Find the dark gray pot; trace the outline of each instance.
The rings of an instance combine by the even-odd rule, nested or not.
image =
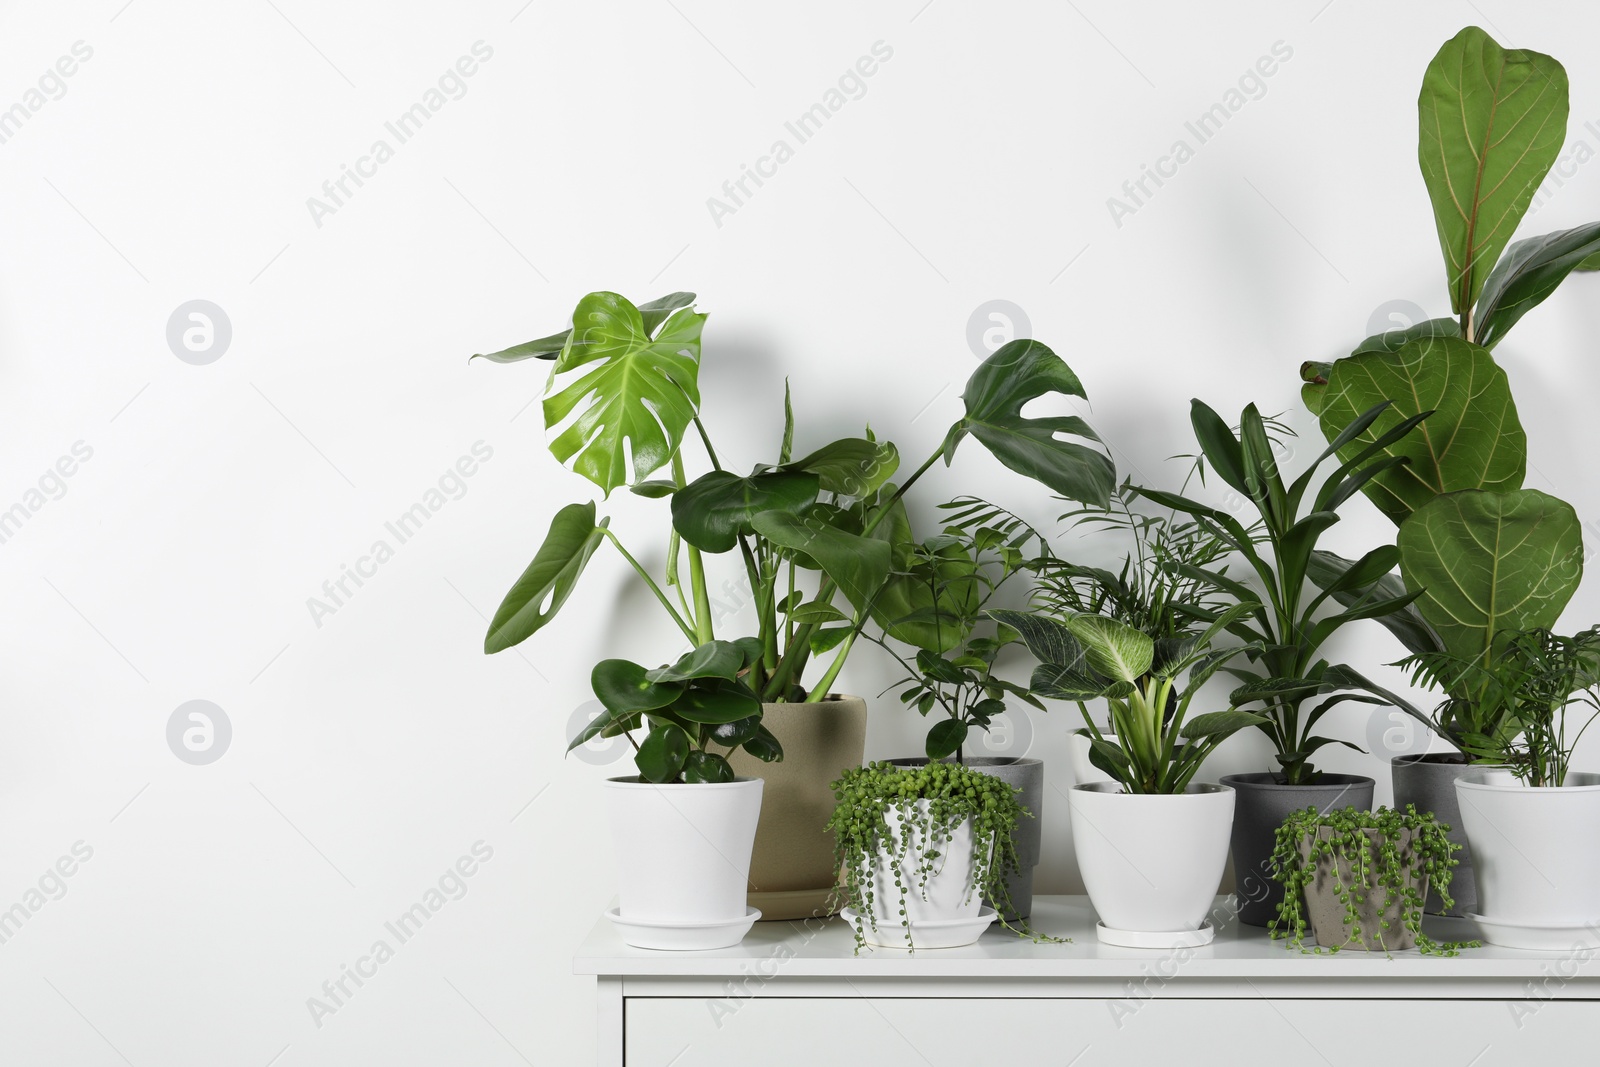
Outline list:
[[[1013,836],[1020,868],[1008,876],[1005,887],[1013,908],[1003,916],[1008,922],[1027,918],[1031,913],[1034,871],[1041,858],[1044,766],[1040,759],[1011,757],[967,757],[962,763],[973,770],[996,777],[1021,790],[1018,800],[1033,818],[1024,817]],[[920,766],[930,762],[924,757],[892,759],[888,762],[900,766]],[[996,907],[986,896],[983,902],[985,906]]]
[[[1439,821],[1449,826],[1448,840],[1463,847],[1455,856],[1460,863],[1453,871],[1449,889],[1454,902],[1454,909],[1446,912],[1436,890],[1430,889],[1425,910],[1430,914],[1465,915],[1477,911],[1475,878],[1469,842],[1464,831],[1454,782],[1462,775],[1476,768],[1456,753],[1395,756],[1391,761],[1395,809],[1403,811],[1407,803],[1414,804],[1418,812],[1432,812]]]
[[[1402,923],[1403,899],[1398,893],[1387,905],[1388,889],[1365,886],[1361,873],[1356,870],[1349,855],[1340,854],[1331,859],[1326,857],[1319,860],[1311,883],[1304,888],[1308,923],[1317,944],[1324,947],[1373,951],[1403,951],[1416,947],[1415,934]],[[1427,883],[1411,848],[1413,832],[1406,830],[1395,844],[1402,860],[1412,864],[1403,878],[1408,889]],[[1345,925],[1348,915],[1346,906],[1338,897],[1336,885],[1342,885],[1355,902],[1356,920],[1361,932],[1358,939],[1352,927]],[[1382,845],[1384,837],[1375,828],[1364,831],[1371,840],[1374,855]],[[1333,834],[1330,827],[1318,827],[1318,837],[1326,841]],[[1302,855],[1309,855],[1309,844],[1302,845]],[[1337,882],[1334,875],[1335,862],[1338,869]]]
[[[1316,785],[1289,785],[1280,783],[1271,771],[1222,776],[1221,783],[1232,787],[1237,793],[1231,843],[1241,923],[1263,927],[1276,918],[1284,889],[1272,876],[1271,861],[1278,828],[1291,812],[1313,806],[1321,813],[1348,807],[1371,810],[1375,780],[1364,776],[1324,773]]]

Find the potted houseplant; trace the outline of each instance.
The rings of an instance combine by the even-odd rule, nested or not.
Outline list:
[[[1569,769],[1572,751],[1600,709],[1600,626],[1567,637],[1541,629],[1501,633],[1488,657],[1465,659],[1444,653],[1424,658],[1419,666],[1430,680],[1480,691],[1485,701],[1504,708],[1518,733],[1469,738],[1475,755],[1498,766],[1479,765],[1455,780],[1457,799],[1476,868],[1478,901],[1474,918],[1490,943],[1520,949],[1569,949],[1573,943],[1592,943],[1600,926],[1600,854],[1589,844],[1600,837],[1600,774]]]
[[[1051,554],[1046,540],[1026,522],[1010,512],[976,498],[963,497],[941,506],[948,518],[943,532],[908,548],[897,568],[899,605],[890,613],[897,615],[883,631],[863,634],[884,649],[906,673],[898,699],[930,720],[922,756],[891,759],[896,766],[915,766],[946,759],[1002,780],[1017,791],[1026,816],[1014,831],[1015,867],[1006,871],[1004,899],[983,898],[1008,922],[1031,915],[1034,871],[1042,855],[1044,762],[1033,757],[970,755],[966,750],[975,733],[988,733],[996,717],[1006,714],[1008,698],[1043,710],[1043,704],[1025,689],[994,674],[995,659],[1019,637],[1012,628],[983,619],[984,608],[1007,581]],[[908,657],[897,645],[912,643],[916,654]]]
[[[838,803],[828,824],[837,842],[837,857],[844,873],[841,894],[849,903],[842,914],[854,929],[857,951],[864,945],[893,948],[944,948],[972,944],[997,917],[996,909],[983,904],[984,897],[1005,905],[1005,873],[1018,865],[1013,831],[1025,813],[1011,785],[955,763],[935,762],[909,767],[880,762],[847,772],[834,786]],[[1023,934],[1031,934],[1025,923],[1013,928],[1002,916],[1002,924]]]
[[[1420,813],[1409,805],[1403,812],[1384,807],[1372,813],[1349,807],[1326,813],[1311,807],[1291,814],[1278,830],[1274,855],[1276,879],[1285,887],[1284,897],[1271,927],[1271,936],[1290,940],[1291,946],[1314,952],[1350,950],[1395,952],[1417,948],[1424,954],[1457,955],[1462,943],[1436,943],[1420,929],[1425,897],[1436,891],[1449,907],[1451,874],[1458,861],[1451,854],[1460,848],[1448,839],[1447,830],[1431,812]],[[1303,948],[1308,927],[1317,947]]]
[[[910,536],[901,498],[940,457],[948,463],[967,436],[981,440],[1002,463],[1074,499],[1103,500],[1114,480],[1110,460],[1099,450],[1069,438],[1094,435],[1076,418],[1023,418],[1022,405],[1050,394],[1084,396],[1079,380],[1048,347],[1030,340],[1013,341],[979,364],[963,394],[965,414],[949,429],[939,449],[897,486],[898,450],[871,435],[834,441],[796,459],[791,454],[795,426],[788,402],[775,463],[757,463],[746,477],[725,469],[700,414],[700,338],[706,316],[693,310],[694,293],[676,293],[636,306],[616,293],[596,292],[578,302],[570,329],[482,357],[502,364],[534,358],[554,361],[542,403],[551,452],[608,495],[620,486],[646,498],[670,501],[664,572],[657,582],[588,501],[560,508],[533,560],[498,608],[485,639],[486,653],[512,648],[546,626],[570,597],[591,557],[603,544],[615,547],[696,652],[718,639],[707,577],[708,556],[726,555],[738,559],[755,608],[755,632],[730,642],[746,652],[736,684],[759,699],[750,741],[713,750],[667,777],[643,780],[676,787],[652,792],[663,805],[686,788],[758,777],[789,746],[801,773],[772,777],[757,836],[753,889],[777,916],[803,917],[825,907],[837,876],[823,825],[832,806],[826,783],[862,759],[865,704],[836,694],[833,685],[861,629],[872,619],[886,626],[880,595],[891,582],[895,554]],[[629,689],[643,669],[629,664],[616,684],[596,684],[604,711],[590,730],[612,737],[635,725],[650,727],[640,751],[687,753],[672,715],[634,707]],[[683,445],[692,425],[708,470],[690,480]],[[808,667],[826,657],[819,678],[806,682]]]
[[[1178,639],[1157,639],[1107,615],[994,612],[995,617],[1018,631],[1041,662],[1030,685],[1035,695],[1079,702],[1093,762],[1111,781],[1074,784],[1070,796],[1074,848],[1087,892],[1100,917],[1096,933],[1103,943],[1137,948],[1193,947],[1209,943],[1215,931],[1205,919],[1224,871],[1234,813],[1234,791],[1226,785],[1192,782],[1204,759],[1232,733],[1265,721],[1262,716],[1232,709],[1190,717],[1190,705],[1207,679],[1246,648],[1212,649],[1212,641],[1257,605],[1247,601],[1222,610],[1206,629]],[[1101,733],[1084,705],[1103,698],[1108,704],[1115,741]]]
[[[1563,147],[1569,110],[1567,73],[1558,61],[1535,51],[1503,48],[1479,27],[1467,27],[1443,45],[1424,73],[1419,101],[1419,159],[1445,264],[1451,314],[1366,338],[1345,358],[1302,366],[1303,397],[1331,441],[1357,412],[1385,400],[1392,404],[1382,418],[1340,448],[1341,459],[1353,456],[1399,420],[1431,410],[1426,431],[1390,443],[1388,453],[1407,457],[1407,467],[1380,471],[1361,488],[1398,529],[1400,575],[1383,576],[1392,589],[1424,592],[1415,605],[1381,620],[1411,654],[1471,657],[1494,645],[1496,631],[1552,627],[1579,584],[1580,524],[1569,504],[1524,486],[1528,447],[1507,376],[1491,353],[1523,315],[1554,293],[1573,271],[1600,267],[1600,222],[1513,241],[1514,232]],[[1393,759],[1395,801],[1434,810],[1463,844],[1462,820],[1455,806],[1454,781],[1474,767],[1468,737],[1494,731],[1494,710],[1467,688],[1454,688],[1447,719],[1416,715],[1459,751]],[[1321,552],[1313,560],[1312,579],[1326,588],[1340,581],[1352,562]],[[1457,910],[1474,910],[1472,858],[1464,853],[1456,879]],[[1340,599],[1367,595],[1366,583],[1346,584]]]
[[[1340,520],[1337,509],[1371,479],[1409,461],[1384,452],[1425,420],[1425,412],[1400,421],[1347,459],[1312,492],[1317,470],[1385,413],[1387,401],[1358,414],[1291,484],[1286,484],[1276,462],[1283,428],[1263,418],[1254,404],[1244,408],[1236,431],[1202,401],[1194,400],[1190,419],[1202,454],[1197,461],[1217,476],[1259,518],[1248,526],[1229,511],[1174,493],[1140,487],[1139,494],[1201,524],[1244,562],[1260,592],[1213,565],[1184,568],[1219,593],[1253,605],[1251,612],[1231,619],[1227,630],[1252,647],[1249,665],[1226,668],[1243,683],[1230,696],[1234,707],[1259,706],[1264,720],[1258,726],[1273,742],[1278,771],[1226,775],[1221,781],[1238,791],[1231,845],[1243,923],[1265,927],[1276,913],[1283,889],[1269,877],[1276,831],[1290,812],[1309,806],[1325,811],[1344,806],[1371,808],[1374,783],[1369,777],[1319,771],[1311,759],[1326,744],[1355,745],[1318,734],[1315,727],[1327,712],[1342,702],[1390,703],[1391,697],[1347,665],[1329,663],[1320,653],[1330,637],[1350,621],[1385,616],[1409,605],[1418,592],[1392,592],[1374,581],[1394,568],[1399,550],[1383,545],[1355,561],[1339,579],[1312,596],[1306,579],[1320,535]],[[1334,595],[1363,584],[1363,592],[1328,608]]]

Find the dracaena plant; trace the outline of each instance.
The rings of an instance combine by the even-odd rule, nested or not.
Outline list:
[[[637,306],[613,292],[595,292],[578,302],[570,329],[481,357],[504,364],[534,358],[553,361],[542,404],[551,453],[608,495],[617,488],[670,503],[665,532],[665,571],[658,582],[589,501],[560,508],[533,560],[499,606],[485,638],[486,653],[514,647],[548,625],[570,597],[593,554],[605,543],[618,550],[692,648],[677,663],[651,670],[629,660],[609,659],[596,666],[591,683],[605,710],[568,747],[598,736],[627,736],[636,746],[639,771],[647,781],[727,781],[733,771],[718,748],[742,747],[765,761],[780,758],[778,742],[759,722],[763,702],[825,700],[861,628],[872,621],[911,640],[920,632],[898,612],[896,555],[912,537],[901,498],[942,457],[948,465],[963,439],[975,437],[1008,466],[1074,499],[1103,502],[1113,485],[1114,471],[1087,425],[1075,417],[1023,418],[1022,406],[1050,394],[1084,397],[1082,385],[1066,364],[1043,344],[1021,339],[1002,347],[975,370],[963,395],[965,412],[926,461],[897,486],[898,450],[869,435],[835,441],[794,460],[794,418],[788,400],[775,463],[757,463],[742,477],[726,468],[700,415],[701,336],[706,316],[693,310],[694,293],[675,293]],[[720,641],[708,590],[708,557],[726,554],[740,564],[756,611],[755,632]],[[690,479],[684,445],[692,425],[706,471]],[[814,683],[804,681],[812,656],[831,656]]]
[[[1202,467],[1221,479],[1258,518],[1247,525],[1228,511],[1179,494],[1140,486],[1142,497],[1189,517],[1215,536],[1246,565],[1257,589],[1217,567],[1180,563],[1179,569],[1252,610],[1228,620],[1227,630],[1252,648],[1248,665],[1225,668],[1244,683],[1230,697],[1235,708],[1258,705],[1265,720],[1257,725],[1271,739],[1285,784],[1311,784],[1319,775],[1310,757],[1329,743],[1356,746],[1315,733],[1316,725],[1329,710],[1343,702],[1389,703],[1392,696],[1346,665],[1331,664],[1320,655],[1323,645],[1343,626],[1359,619],[1380,618],[1409,605],[1418,594],[1380,590],[1371,584],[1394,567],[1399,552],[1393,545],[1376,548],[1353,563],[1330,587],[1312,593],[1307,578],[1319,537],[1339,520],[1338,508],[1374,478],[1409,462],[1384,450],[1423,423],[1426,412],[1405,419],[1347,458],[1317,486],[1316,475],[1323,464],[1374,424],[1389,406],[1383,402],[1357,415],[1291,484],[1280,473],[1267,423],[1253,404],[1245,407],[1236,432],[1210,407],[1195,399],[1190,418],[1200,450]],[[1360,586],[1368,589],[1341,605],[1332,597]]]
[[[1348,581],[1352,561],[1327,553],[1313,554],[1312,578],[1343,602],[1406,591],[1420,594],[1417,602],[1381,620],[1411,653],[1488,661],[1498,633],[1552,627],[1579,584],[1582,570],[1581,526],[1570,505],[1524,486],[1528,447],[1507,376],[1491,352],[1523,315],[1551,295],[1572,272],[1600,266],[1600,221],[1512,242],[1514,233],[1563,146],[1569,111],[1567,73],[1555,59],[1535,51],[1503,48],[1481,29],[1469,26],[1441,47],[1424,74],[1419,102],[1419,163],[1432,205],[1452,314],[1368,338],[1339,361],[1303,365],[1303,398],[1332,441],[1357,413],[1386,400],[1390,408],[1361,434],[1340,439],[1339,455],[1346,459],[1366,449],[1400,422],[1426,411],[1433,413],[1417,433],[1390,440],[1384,450],[1409,462],[1378,472],[1362,489],[1398,527],[1398,573]],[[1470,693],[1452,692],[1468,706]]]
[[[1600,710],[1600,627],[1592,627],[1572,636],[1557,635],[1546,629],[1500,632],[1490,657],[1460,656],[1447,652],[1422,653],[1406,658],[1401,665],[1410,668],[1416,682],[1451,694],[1436,709],[1430,724],[1470,758],[1506,766],[1531,786],[1563,786],[1575,746]],[[1577,707],[1582,721],[1569,730],[1568,713]]]
[[[1243,646],[1213,649],[1212,642],[1259,605],[1242,601],[1222,610],[1204,630],[1181,637],[1157,639],[1109,616],[1094,614],[1052,615],[1006,611],[993,612],[996,619],[1018,630],[1040,662],[1029,685],[1035,695],[1077,702],[1087,725],[1076,732],[1090,739],[1090,760],[1131,794],[1182,794],[1205,759],[1227,738],[1247,727],[1267,722],[1261,715],[1230,708],[1190,717],[1190,707],[1203,685],[1231,659],[1249,650]],[[1104,699],[1114,737],[1107,738],[1095,722],[1086,703]]]

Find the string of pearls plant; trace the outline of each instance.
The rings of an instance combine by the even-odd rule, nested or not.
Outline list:
[[[836,892],[836,903],[852,903],[859,916],[854,926],[856,953],[865,945],[865,923],[877,929],[873,873],[881,857],[892,872],[898,897],[898,915],[905,918],[911,892],[926,898],[927,881],[947,860],[941,846],[950,842],[963,821],[971,820],[976,852],[968,897],[979,892],[995,905],[1006,928],[1041,943],[1064,941],[1035,933],[1024,920],[1014,926],[1003,919],[1011,905],[1005,884],[1007,875],[1021,868],[1013,839],[1019,819],[1036,817],[1017,800],[1018,790],[999,779],[948,761],[905,767],[877,761],[849,771],[831,785],[837,802],[828,824],[836,839],[836,862],[844,868],[844,881]],[[916,885],[907,885],[902,871],[914,848],[917,856],[911,869]],[[900,832],[892,833],[885,814],[892,810],[898,815]],[[910,926],[906,927],[907,948],[913,948]],[[917,802],[928,801],[925,813]]]
[[[1337,953],[1343,949],[1382,949],[1387,955],[1404,936],[1386,916],[1397,901],[1399,922],[1423,955],[1456,956],[1461,948],[1482,946],[1478,941],[1434,942],[1420,927],[1429,885],[1436,889],[1447,911],[1455,904],[1448,890],[1460,845],[1448,841],[1449,826],[1440,823],[1432,812],[1418,813],[1410,803],[1403,812],[1388,808],[1365,812],[1352,807],[1320,814],[1314,806],[1292,813],[1277,830],[1273,862],[1274,876],[1286,889],[1277,918],[1268,924],[1271,936],[1311,954]],[[1341,944],[1305,946],[1307,923],[1305,892],[1317,879],[1319,871],[1325,872],[1343,910],[1341,921],[1345,938]],[[1363,929],[1363,914],[1377,922],[1379,929]]]

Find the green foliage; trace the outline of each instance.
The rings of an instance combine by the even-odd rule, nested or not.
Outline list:
[[[1363,578],[1369,586],[1334,613],[1322,611],[1334,594],[1328,589],[1307,597],[1307,582],[1320,535],[1340,520],[1336,510],[1377,474],[1405,465],[1407,457],[1385,452],[1421,423],[1421,415],[1403,419],[1340,464],[1311,495],[1318,468],[1377,422],[1389,405],[1379,403],[1354,418],[1292,483],[1286,484],[1275,459],[1277,441],[1253,404],[1245,408],[1236,432],[1209,407],[1195,399],[1191,419],[1201,451],[1200,471],[1211,471],[1238,494],[1258,518],[1248,526],[1229,512],[1177,494],[1141,487],[1142,497],[1189,517],[1245,562],[1265,597],[1217,567],[1182,564],[1179,569],[1208,585],[1216,594],[1253,607],[1247,614],[1229,620],[1226,629],[1252,649],[1250,667],[1227,670],[1245,682],[1230,698],[1235,708],[1260,703],[1265,721],[1258,725],[1272,739],[1287,784],[1313,783],[1318,773],[1309,758],[1333,740],[1312,732],[1323,715],[1341,702],[1388,703],[1388,694],[1362,685],[1357,673],[1320,658],[1321,647],[1344,625],[1364,618],[1380,618],[1408,606],[1418,593],[1387,594],[1372,580],[1392,568],[1399,556],[1393,545],[1376,548],[1354,564],[1351,584],[1333,589],[1355,594],[1353,578]],[[1339,692],[1353,681],[1367,692]],[[1310,708],[1304,706],[1313,696],[1326,698]]]
[[[1568,638],[1544,628],[1500,632],[1489,655],[1465,657],[1444,651],[1410,656],[1400,664],[1412,670],[1414,681],[1450,694],[1434,711],[1433,728],[1472,759],[1505,766],[1531,786],[1564,786],[1572,751],[1600,710],[1600,627],[1593,627]],[[1567,714],[1571,707],[1587,708],[1588,715],[1575,731],[1568,731]]]
[[[994,664],[1003,650],[1018,640],[1018,632],[1003,624],[975,637],[974,630],[984,619],[984,607],[1007,581],[1032,565],[1031,553],[1050,556],[1046,540],[1020,517],[977,498],[963,497],[940,506],[949,516],[942,534],[906,548],[899,571],[887,585],[876,607],[884,634],[866,634],[897,661],[908,674],[894,685],[907,686],[898,697],[925,717],[938,710],[924,743],[929,759],[964,758],[963,746],[973,729],[987,731],[1012,696],[1043,711],[1043,706],[1028,690],[994,675]],[[909,642],[919,650],[909,662],[887,639]]]
[[[1398,902],[1400,922],[1423,954],[1456,956],[1463,947],[1481,947],[1478,941],[1437,943],[1421,931],[1421,919],[1429,886],[1436,888],[1447,910],[1455,904],[1448,891],[1453,869],[1459,864],[1452,854],[1462,847],[1448,841],[1449,827],[1438,822],[1432,812],[1419,814],[1412,804],[1403,813],[1384,807],[1373,813],[1349,807],[1323,814],[1313,807],[1292,813],[1278,829],[1271,867],[1285,890],[1277,918],[1268,924],[1271,936],[1309,953],[1337,953],[1343,949],[1390,951],[1391,938],[1398,944],[1402,934],[1384,917],[1378,929],[1362,929],[1363,911],[1376,910],[1381,916]],[[1345,911],[1341,922],[1347,939],[1340,945],[1306,947],[1307,920],[1304,908],[1304,891],[1318,879],[1319,871],[1329,878]]]
[[[546,537],[529,566],[506,596],[495,614],[485,638],[485,653],[494,653],[518,644],[544,626],[557,612],[571,594],[588,561],[607,532],[608,519],[595,522],[595,503],[587,502],[563,507],[553,519]]]
[[[1001,780],[950,762],[934,762],[909,768],[878,762],[846,771],[832,786],[837,803],[826,828],[835,834],[837,863],[844,871],[836,902],[852,903],[860,917],[854,929],[857,953],[864,944],[866,923],[876,929],[873,871],[880,862],[893,871],[900,915],[906,916],[906,902],[914,892],[926,899],[926,881],[948,861],[941,850],[963,823],[971,822],[975,853],[975,872],[970,891],[994,902],[1003,926],[1036,940],[1055,940],[1035,934],[1024,922],[1014,928],[1003,918],[1011,908],[1004,880],[1019,868],[1014,835],[1020,818],[1037,816],[1019,804],[1017,790]],[[906,884],[900,873],[902,863],[915,852],[918,859],[913,869],[915,885]],[[893,809],[903,832],[892,831],[885,816]],[[906,930],[907,948],[914,948],[909,926]]]

